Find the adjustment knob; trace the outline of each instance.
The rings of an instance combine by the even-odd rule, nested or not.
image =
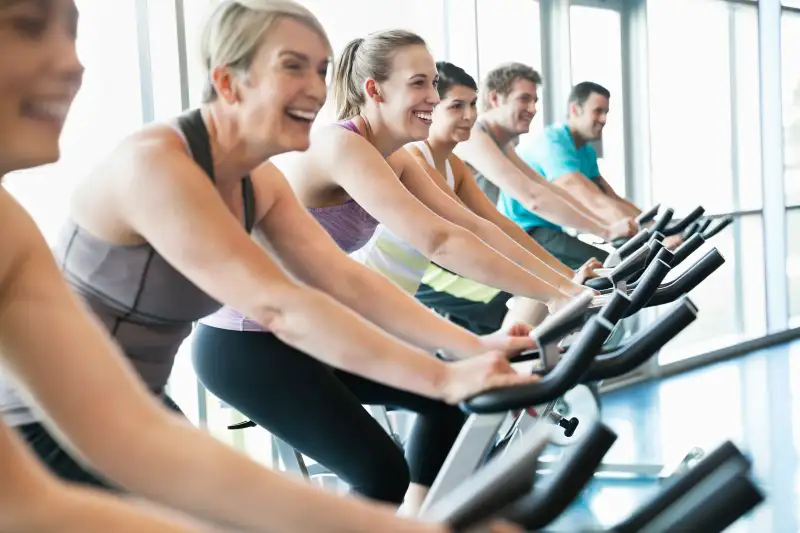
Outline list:
[[[574,417],[570,419],[563,418],[558,422],[559,426],[565,429],[564,434],[567,437],[571,437],[574,433],[578,426],[579,422],[577,418]]]

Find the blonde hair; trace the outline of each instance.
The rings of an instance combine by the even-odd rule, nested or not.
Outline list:
[[[353,117],[358,114],[365,102],[362,86],[369,77],[381,83],[390,77],[393,55],[402,47],[413,45],[426,45],[424,39],[418,35],[404,30],[390,30],[370,34],[365,38],[357,38],[348,43],[336,62],[332,82],[332,89],[337,118],[341,120]]]
[[[214,68],[225,65],[246,74],[262,42],[264,34],[281,19],[290,18],[302,23],[318,33],[324,40],[330,55],[332,48],[326,33],[319,21],[311,11],[293,0],[224,0],[218,3],[207,19],[201,38],[201,58],[207,74],[207,81],[203,96],[203,102],[207,103],[216,99],[217,95],[211,75]]]

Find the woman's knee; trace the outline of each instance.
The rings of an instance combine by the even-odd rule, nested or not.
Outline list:
[[[401,504],[411,481],[409,466],[401,452],[398,448],[395,453],[386,453],[382,454],[371,461],[360,461],[358,471],[342,475],[343,479],[348,483],[353,491],[362,496],[370,499],[388,503]],[[353,455],[358,458],[358,453]]]

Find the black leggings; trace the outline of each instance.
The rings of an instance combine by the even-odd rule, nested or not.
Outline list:
[[[330,470],[348,484],[354,492],[371,499],[400,504],[410,482],[431,486],[465,420],[465,415],[454,406],[386,386],[333,368],[285,344],[272,334],[264,332],[243,332],[220,329],[199,324],[195,332],[192,355],[197,376],[208,390],[257,424]],[[364,409],[363,404],[390,406],[418,413],[411,436],[405,447],[408,464],[394,441],[374,418]]]

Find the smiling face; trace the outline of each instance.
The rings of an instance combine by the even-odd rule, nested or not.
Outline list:
[[[578,133],[584,141],[593,141],[601,138],[604,127],[606,123],[609,110],[609,98],[603,95],[596,93],[591,93],[585,102],[581,106],[574,102],[570,107],[570,125],[572,130]]]
[[[512,136],[522,135],[529,131],[531,123],[537,112],[536,106],[538,102],[537,85],[527,79],[518,78],[511,84],[511,89],[507,95],[497,95],[496,100],[496,108],[493,113],[499,125],[505,129]]]
[[[0,0],[0,103],[0,175],[11,171],[52,163],[59,158],[59,138],[70,107],[81,85],[83,69],[76,54],[77,10],[72,0]]]
[[[436,107],[433,114],[433,121],[428,139],[448,143],[457,143],[469,140],[471,130],[477,119],[477,91],[464,85],[454,85],[443,96],[440,103]]]
[[[311,126],[326,99],[329,58],[325,41],[319,33],[302,22],[286,17],[276,22],[266,34],[246,73],[235,75],[226,67],[220,67],[214,71],[215,86],[220,97],[236,108],[241,132],[251,146],[268,147],[272,155],[293,151],[303,151],[309,148]]]
[[[373,80],[366,80],[366,90],[371,100],[379,105],[381,120],[397,139],[405,143],[424,139],[428,137],[433,118],[434,109],[439,102],[439,98],[436,88],[438,81],[438,74],[434,60],[427,48],[422,45],[409,45],[398,49],[393,55],[390,75],[385,81],[378,83]]]

